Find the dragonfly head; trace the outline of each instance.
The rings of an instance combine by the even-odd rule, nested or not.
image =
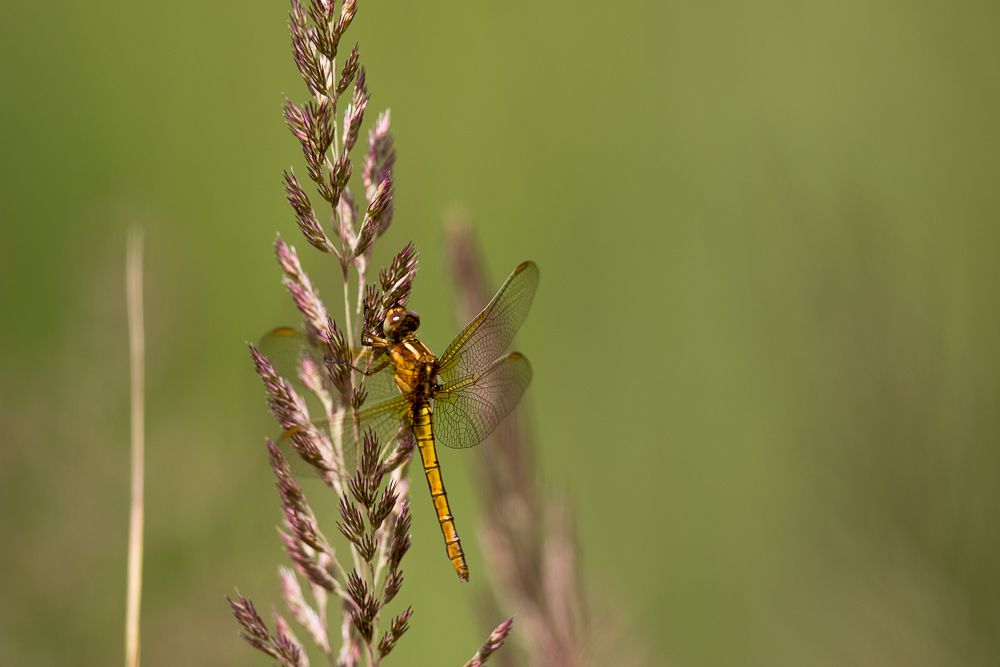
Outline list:
[[[418,329],[420,322],[420,317],[416,312],[400,307],[394,307],[387,310],[383,328],[384,334],[389,340],[397,341],[412,333]]]

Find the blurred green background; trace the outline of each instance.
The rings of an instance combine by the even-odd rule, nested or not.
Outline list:
[[[458,209],[473,220],[496,283],[521,259],[533,258],[542,268],[542,288],[518,343],[536,368],[527,406],[537,426],[543,480],[576,498],[584,572],[596,609],[619,616],[628,643],[644,647],[648,663],[701,667],[731,665],[988,665],[1000,660],[1000,298],[1000,46],[996,3],[846,2],[406,3],[363,0],[349,39],[360,42],[375,111],[391,106],[398,149],[396,217],[376,260],[413,239],[423,262],[412,304],[423,316],[425,341],[440,352],[457,326],[441,221]],[[278,508],[261,442],[273,427],[243,342],[296,317],[270,250],[276,230],[295,242],[330,298],[338,293],[335,275],[299,238],[280,186],[280,169],[303,164],[279,114],[282,95],[305,97],[289,55],[285,3],[7,2],[0,11],[2,178],[0,413],[0,665],[114,665],[121,656],[128,485],[127,371],[123,268],[126,227],[140,223],[147,232],[148,470],[143,652],[146,664],[266,664],[239,641],[223,597],[237,586],[267,611],[277,600]],[[486,636],[473,615],[481,590],[472,451],[442,453],[454,506],[471,548],[472,585],[459,586],[445,560],[429,506],[415,480],[414,539],[402,596],[417,612],[392,664],[461,665]]]

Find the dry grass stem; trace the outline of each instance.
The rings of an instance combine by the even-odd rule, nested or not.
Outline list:
[[[128,235],[126,266],[126,284],[130,366],[131,462],[131,490],[127,569],[127,588],[125,638],[125,667],[138,667],[140,660],[140,618],[142,575],[144,515],[144,356],[143,279],[143,235],[141,230],[133,228]]]

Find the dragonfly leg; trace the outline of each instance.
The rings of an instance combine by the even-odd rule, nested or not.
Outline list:
[[[383,350],[389,348],[389,342],[384,338],[371,333],[364,333],[362,336],[362,345],[366,347],[371,347],[376,350]]]
[[[372,376],[379,372],[387,366],[391,362],[387,355],[386,359],[374,367],[371,367],[367,369],[354,369],[359,370],[366,376]]]
[[[384,369],[389,363],[388,357],[383,361],[373,367],[361,368],[347,361],[333,359],[333,357],[326,357],[327,362],[339,366],[345,366],[350,368],[355,371],[359,372],[366,376],[372,376]]]

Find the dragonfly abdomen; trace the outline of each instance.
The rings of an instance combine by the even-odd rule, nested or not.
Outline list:
[[[432,410],[429,403],[421,401],[414,406],[412,427],[422,459],[423,468],[434,504],[437,517],[445,542],[447,553],[459,578],[463,581],[468,581],[469,573],[461,543],[449,505],[437,456],[434,437]]]

